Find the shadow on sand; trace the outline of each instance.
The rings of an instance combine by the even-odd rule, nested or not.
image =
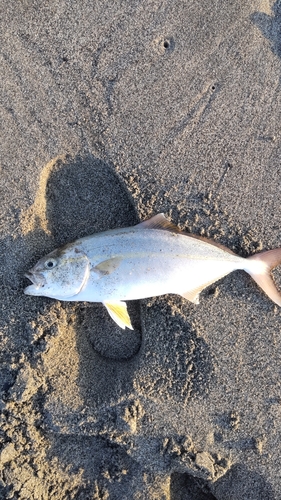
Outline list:
[[[277,0],[274,4],[272,8],[272,15],[269,15],[263,12],[256,12],[251,16],[251,20],[260,30],[264,37],[268,39],[271,43],[271,51],[275,54],[281,59],[281,4],[280,0]]]

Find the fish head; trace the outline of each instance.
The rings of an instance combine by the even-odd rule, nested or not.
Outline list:
[[[55,250],[39,260],[33,268],[24,275],[33,283],[24,289],[24,293],[28,295],[43,296],[65,300],[70,299],[79,293],[87,282],[90,272],[90,263],[86,255],[74,244],[69,244],[62,248]]]

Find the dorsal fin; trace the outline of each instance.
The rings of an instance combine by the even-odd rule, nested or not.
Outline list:
[[[222,244],[210,238],[210,239],[206,237],[189,233],[185,233],[181,232],[181,234],[188,236],[192,238],[200,240],[217,247],[233,255],[237,255],[237,254]]]
[[[212,239],[207,238],[202,236],[184,232],[174,224],[165,217],[163,213],[160,213],[147,220],[142,222],[135,226],[146,229],[161,229],[180,234],[185,236],[203,241],[208,244],[213,245],[231,254],[236,255],[233,251],[223,245]]]
[[[160,213],[147,220],[142,222],[135,226],[136,227],[147,229],[161,229],[171,231],[171,232],[182,233],[180,229],[166,218],[163,213]]]

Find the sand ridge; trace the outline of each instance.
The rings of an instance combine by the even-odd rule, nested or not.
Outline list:
[[[44,166],[40,174],[39,185],[34,202],[28,209],[22,212],[21,217],[21,229],[23,236],[35,230],[36,229],[40,229],[44,231],[46,235],[50,235],[50,231],[48,228],[48,223],[46,211],[47,203],[47,195],[46,191],[48,180],[53,168],[57,163],[59,161],[63,162],[65,159],[65,155],[63,155],[53,159]]]

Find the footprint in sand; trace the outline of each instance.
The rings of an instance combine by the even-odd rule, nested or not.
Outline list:
[[[80,157],[72,158],[68,156],[57,157],[48,163],[41,172],[38,191],[33,204],[21,217],[21,224],[22,232],[29,241],[30,246],[34,254],[34,260],[61,245],[87,235],[117,227],[133,225],[138,222],[137,217],[127,193],[110,165],[88,154],[88,157]],[[102,357],[121,361],[129,359],[137,353],[141,344],[141,335],[140,312],[138,303],[131,303],[129,307],[135,331],[120,332],[104,312],[102,304],[78,304],[71,304],[70,309],[75,307],[76,319],[76,325],[80,333],[85,332],[90,346]]]

